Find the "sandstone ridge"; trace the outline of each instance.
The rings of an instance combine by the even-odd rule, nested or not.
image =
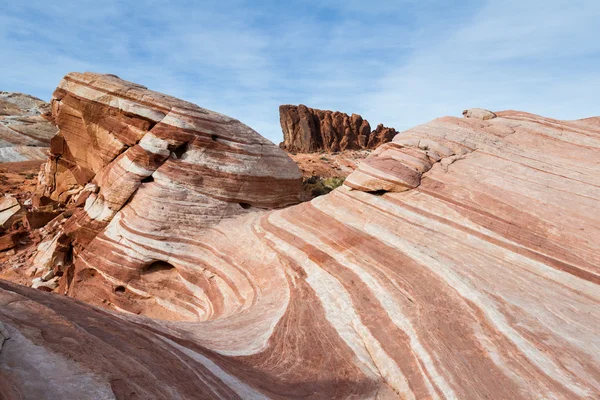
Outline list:
[[[444,117],[396,135],[366,158],[339,189],[306,203],[273,210],[296,201],[300,172],[283,152],[235,120],[198,111],[187,104],[186,124],[149,113],[169,109],[158,95],[115,78],[88,74],[69,74],[56,92],[52,110],[60,130],[61,144],[48,162],[40,189],[45,195],[71,203],[76,212],[49,223],[58,231],[37,251],[38,262],[60,275],[58,291],[106,310],[0,281],[0,320],[6,333],[0,355],[0,390],[11,398],[43,396],[46,392],[57,398],[368,398],[555,399],[594,398],[600,390],[600,172],[596,157],[600,148],[599,120],[561,121],[520,112],[499,112],[494,119]],[[84,131],[124,149],[112,158],[87,145],[88,152],[78,153],[77,141]],[[261,187],[261,175],[241,162],[265,154],[271,180]],[[50,382],[57,370],[72,384],[57,387]],[[139,141],[121,147],[127,139],[137,129]],[[94,175],[87,183],[74,176]]]

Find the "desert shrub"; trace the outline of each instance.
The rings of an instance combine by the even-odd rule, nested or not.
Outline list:
[[[340,177],[331,177],[323,180],[325,186],[329,188],[332,190],[340,186],[344,183],[345,179],[346,178]]]
[[[346,178],[341,177],[337,177],[323,178],[317,176],[313,176],[304,180],[303,186],[305,192],[310,194],[310,198],[312,198],[327,194],[336,188],[342,185],[345,179]]]

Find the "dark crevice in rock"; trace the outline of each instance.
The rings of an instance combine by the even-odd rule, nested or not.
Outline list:
[[[118,287],[117,285],[114,289],[115,294],[116,294],[120,295],[125,293],[126,289],[124,286],[120,285]]]
[[[183,144],[174,149],[172,153],[176,156],[177,159],[180,159],[183,155],[185,153],[188,151],[189,147],[188,143],[187,142]]]
[[[152,263],[145,267],[142,271],[143,274],[148,274],[160,271],[167,271],[175,269],[175,267],[171,264],[167,262],[161,261],[157,261]]]

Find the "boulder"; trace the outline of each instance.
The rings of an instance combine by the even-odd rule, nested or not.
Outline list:
[[[473,118],[477,119],[486,120],[492,119],[497,117],[498,116],[494,113],[488,110],[480,108],[472,108],[470,109],[464,110],[462,113],[465,118]]]
[[[3,251],[9,250],[17,246],[22,235],[22,233],[18,232],[12,232],[0,236],[0,252]]]
[[[47,280],[42,277],[40,277],[32,280],[32,288],[44,291],[50,292],[54,290],[59,287],[58,277],[55,277]]]
[[[16,221],[23,215],[23,210],[20,204],[17,199],[9,195],[4,196],[0,197],[0,229],[8,229]]]
[[[53,236],[50,236],[37,245],[37,249],[33,258],[33,265],[38,268],[44,270],[52,270],[57,267],[59,268],[63,266],[66,256],[69,251],[69,247],[68,238],[64,236],[61,232],[59,232]]]

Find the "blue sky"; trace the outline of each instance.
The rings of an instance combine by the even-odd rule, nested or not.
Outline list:
[[[47,100],[59,81],[68,71],[89,71],[110,73],[239,119],[274,142],[282,141],[277,106],[288,103],[361,114],[374,126],[380,122],[402,130],[443,115],[459,115],[464,108],[482,107],[494,110],[517,109],[563,119],[581,118],[600,114],[600,0],[504,0],[452,1],[430,0],[360,1],[356,0],[254,1],[161,1],[43,1],[31,0],[24,2],[5,2],[0,9],[0,90],[26,92]]]

